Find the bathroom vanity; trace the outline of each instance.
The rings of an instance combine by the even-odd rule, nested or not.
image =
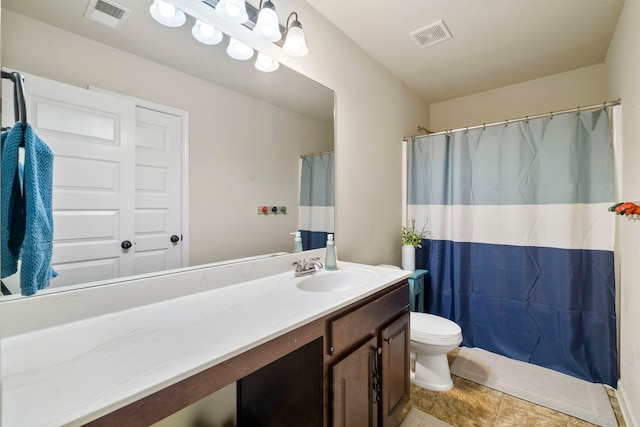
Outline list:
[[[213,268],[204,267],[131,282],[128,296],[118,311],[111,309],[100,315],[82,313],[82,299],[107,300],[94,293],[56,296],[58,304],[66,298],[70,312],[60,314],[66,321],[31,320],[28,327],[17,325],[3,332],[1,344],[2,425],[150,425],[236,381],[238,385],[238,425],[253,425],[252,419],[259,419],[262,425],[316,425],[321,426],[386,425],[409,398],[409,296],[407,278],[412,272],[340,262],[338,272],[319,272],[312,279],[294,278],[291,262],[301,256],[292,254],[273,259]],[[22,311],[2,310],[0,320],[20,322],[42,310],[47,298],[24,300]],[[106,288],[90,292],[120,292]]]
[[[316,321],[320,336],[310,343],[239,381],[238,392],[238,426],[268,425],[275,426],[321,426],[326,425],[338,427],[365,426],[387,426],[409,398],[409,332],[408,287],[405,280]]]

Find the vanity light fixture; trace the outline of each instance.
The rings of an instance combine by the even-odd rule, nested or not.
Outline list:
[[[173,27],[178,27],[182,25],[186,22],[186,15],[180,10],[173,5],[163,0],[154,0],[153,4],[150,7],[150,13],[156,21],[166,26]]]
[[[290,13],[287,19],[285,28],[280,26],[273,2],[269,0],[260,0],[258,9],[242,0],[199,0],[203,3],[214,9],[217,14],[227,21],[240,24],[250,30],[256,38],[273,43],[282,47],[284,54],[295,57],[301,57],[309,54],[304,33],[297,12]],[[149,10],[154,19],[165,26],[178,27],[186,23],[186,16],[184,12],[173,5],[171,0],[154,0]],[[206,22],[196,18],[192,30],[192,34],[195,39],[204,44],[211,45],[219,44],[224,37],[223,33],[212,25]],[[254,56],[254,50],[248,45],[230,36],[226,52],[232,59],[247,60]],[[279,68],[280,63],[268,55],[259,52],[255,62],[256,69],[265,72],[272,72]]]
[[[276,13],[274,4],[269,0],[262,3],[263,0],[260,0],[259,12],[255,26],[252,33],[257,37],[266,41],[275,42],[280,40],[282,36],[279,25],[278,18]]]
[[[246,9],[246,5],[244,0],[220,0],[215,7],[215,9],[219,16],[228,21],[232,23],[244,24],[249,18]]]
[[[239,60],[246,60],[252,57],[254,53],[253,49],[249,46],[232,37],[229,37],[229,43],[226,51],[230,57]]]
[[[211,45],[215,45],[221,42],[223,38],[222,32],[217,29],[209,24],[196,19],[196,22],[192,29],[192,34],[196,40],[204,44]]]
[[[259,51],[255,64],[255,68],[263,72],[271,72],[276,71],[279,67],[279,62],[267,55]]]
[[[300,21],[299,23],[297,12],[293,12],[288,16],[287,21],[286,30],[284,35],[285,39],[283,47],[283,51],[288,55],[295,57],[300,57],[305,56],[308,52],[304,33]],[[294,20],[289,27],[289,20],[294,14],[295,16]]]

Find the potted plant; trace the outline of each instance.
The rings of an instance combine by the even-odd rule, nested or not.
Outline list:
[[[423,238],[425,238],[428,233],[425,231],[426,223],[420,232],[416,231],[415,226],[415,220],[411,220],[410,223],[411,223],[410,227],[402,227],[401,239],[402,245],[402,268],[405,270],[415,270],[415,248],[422,248],[421,242]]]

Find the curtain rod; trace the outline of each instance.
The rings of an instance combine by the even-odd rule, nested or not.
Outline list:
[[[300,155],[300,159],[304,159],[309,157],[320,156],[322,155],[334,153],[334,150],[329,150],[331,151],[320,152],[320,153],[304,155]]]
[[[618,100],[605,102],[601,104],[597,104],[589,106],[570,109],[554,112],[540,114],[513,119],[479,125],[472,126],[436,132],[424,135],[414,135],[403,138],[403,141],[407,141],[411,138],[418,137],[429,137],[448,134],[459,131],[477,129],[501,125],[506,125],[517,122],[546,117],[552,117],[555,115],[593,110],[622,104],[619,98]]]

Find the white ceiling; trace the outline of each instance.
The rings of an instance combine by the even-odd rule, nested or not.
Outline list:
[[[306,0],[317,10],[428,103],[450,99],[604,62],[605,58],[624,0],[390,0]],[[408,34],[442,19],[453,38],[422,49],[410,38]]]

